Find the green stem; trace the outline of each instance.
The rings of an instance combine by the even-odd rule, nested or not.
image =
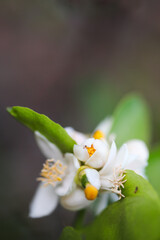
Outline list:
[[[82,228],[84,223],[84,219],[86,211],[85,209],[78,211],[75,218],[73,226],[74,226],[74,228],[78,229]]]

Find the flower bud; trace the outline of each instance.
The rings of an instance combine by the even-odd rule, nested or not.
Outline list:
[[[83,166],[79,168],[77,173],[79,181],[79,182],[81,186],[84,190],[85,195],[88,200],[93,200],[97,197],[98,193],[98,191],[100,188],[100,180],[98,171],[94,170],[96,169],[89,168],[85,166]]]

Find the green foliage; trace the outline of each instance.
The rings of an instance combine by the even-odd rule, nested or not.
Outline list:
[[[75,143],[75,142],[60,125],[54,122],[46,116],[42,114],[40,114],[28,108],[17,106],[13,106],[15,107],[7,108],[7,110],[14,118],[33,131],[38,131],[43,135],[51,142],[55,144],[63,153],[68,152],[73,152],[73,147]]]
[[[82,240],[81,235],[80,237],[80,233],[79,233],[75,230],[73,230],[75,229],[71,227],[68,227],[64,228],[64,229],[61,235],[60,240]]]
[[[119,146],[123,144],[125,142],[131,139],[140,139],[148,143],[150,139],[150,123],[149,112],[146,104],[142,98],[138,96],[134,95],[130,95],[122,99],[122,100],[116,109],[113,114],[113,124],[110,133],[115,133],[116,135],[116,141],[118,145]]]
[[[67,227],[63,232],[61,239],[62,240],[66,239],[67,234],[74,234],[71,236],[78,236],[78,233],[81,234],[81,239],[92,240],[131,240],[140,240],[144,239],[151,240],[156,240],[160,239],[160,200],[157,194],[147,180],[144,179],[131,170],[127,170],[125,188],[121,191],[126,197],[123,199],[108,206],[92,223],[78,231],[74,231]]]
[[[107,115],[111,115],[116,104],[117,103],[120,96],[118,92],[113,84],[109,84],[106,80],[109,76],[103,76],[91,75],[93,76],[88,76],[90,80],[84,79],[80,79],[80,80],[77,84],[76,96],[74,97],[77,99],[79,107],[79,111],[81,111],[81,116],[82,114],[83,118],[82,122],[85,121],[84,129],[92,131],[99,122],[106,118]],[[105,79],[101,81],[97,81],[97,78],[101,79]]]
[[[146,170],[147,178],[148,176],[150,182],[158,193],[160,196],[160,145],[158,146],[152,150],[150,152],[149,163],[146,169]]]

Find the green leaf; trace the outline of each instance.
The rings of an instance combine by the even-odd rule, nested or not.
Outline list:
[[[110,133],[112,133],[116,134],[116,141],[118,145],[119,146],[131,139],[140,139],[148,143],[150,139],[150,120],[148,107],[142,98],[136,95],[129,95],[122,100],[116,109],[113,115],[113,124]]]
[[[101,215],[90,225],[83,230],[83,233],[85,233],[86,239],[93,239],[123,240],[127,239],[134,240],[139,240],[146,239],[151,240],[160,238],[160,228],[159,230],[160,222],[160,201],[156,193],[148,182],[140,176],[136,174],[132,171],[127,170],[125,187],[122,192],[127,197],[111,205],[103,211]]]
[[[152,187],[149,182],[131,170],[127,170],[127,173],[125,178],[128,181],[124,184],[125,188],[121,191],[125,196],[125,198],[110,205],[89,225],[79,230],[83,239],[90,240],[88,239],[95,240],[140,240],[144,239],[151,240],[156,240],[160,239],[160,200],[157,194]],[[60,238],[63,240],[67,238]]]
[[[160,197],[160,145],[156,147],[151,151],[150,152],[149,162],[147,167],[146,170],[146,174],[149,179],[150,182],[157,192],[158,192],[158,193]]]
[[[7,109],[8,112],[17,120],[21,123],[26,126],[34,132],[34,131],[38,131],[43,135],[51,142],[55,144],[63,153],[68,152],[73,152],[73,147],[76,143],[67,133],[60,125],[54,122],[46,116],[42,114],[40,114],[28,108],[17,106],[15,106]]]
[[[60,240],[82,240],[82,239],[79,233],[75,230],[73,230],[75,229],[71,227],[68,227],[64,228],[64,229],[61,235]]]

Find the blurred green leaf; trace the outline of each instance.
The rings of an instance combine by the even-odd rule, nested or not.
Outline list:
[[[62,152],[73,152],[73,147],[75,143],[75,142],[60,125],[54,122],[46,116],[42,114],[40,114],[28,108],[17,106],[15,106],[7,109],[8,112],[17,120],[21,123],[26,126],[33,131],[38,131],[43,135],[51,142],[55,144]]]
[[[152,187],[149,182],[131,170],[127,170],[125,188],[121,191],[126,197],[123,199],[110,205],[90,224],[84,228],[80,230],[81,236],[84,236],[84,239],[89,240],[127,240],[140,240],[144,239],[151,240],[158,240],[160,237],[160,200],[157,194]],[[67,239],[65,238],[61,238],[61,240]]]
[[[114,83],[114,79],[112,79],[113,84],[105,80],[111,77],[111,76],[101,74],[97,73],[97,74],[90,75],[86,77],[78,79],[81,81],[77,81],[77,86],[75,90],[75,98],[77,102],[78,108],[78,113],[80,113],[80,118],[82,118],[81,123],[85,125],[83,127],[86,132],[92,132],[93,130],[99,123],[101,121],[112,114],[113,110],[116,105],[117,102],[120,97],[120,94]],[[99,79],[98,81],[96,80]]]
[[[75,229],[71,227],[68,227],[64,228],[64,229],[61,235],[60,240],[82,240],[82,239],[79,233],[75,230],[73,230]]]
[[[156,147],[151,151],[150,152],[149,163],[146,169],[146,174],[149,179],[150,182],[155,189],[158,193],[160,196],[160,145]]]
[[[126,97],[121,101],[113,114],[113,124],[110,133],[112,133],[116,134],[116,141],[118,145],[119,146],[131,139],[140,139],[148,143],[150,139],[150,122],[149,111],[147,106],[144,100],[140,97],[136,95],[130,95]]]

